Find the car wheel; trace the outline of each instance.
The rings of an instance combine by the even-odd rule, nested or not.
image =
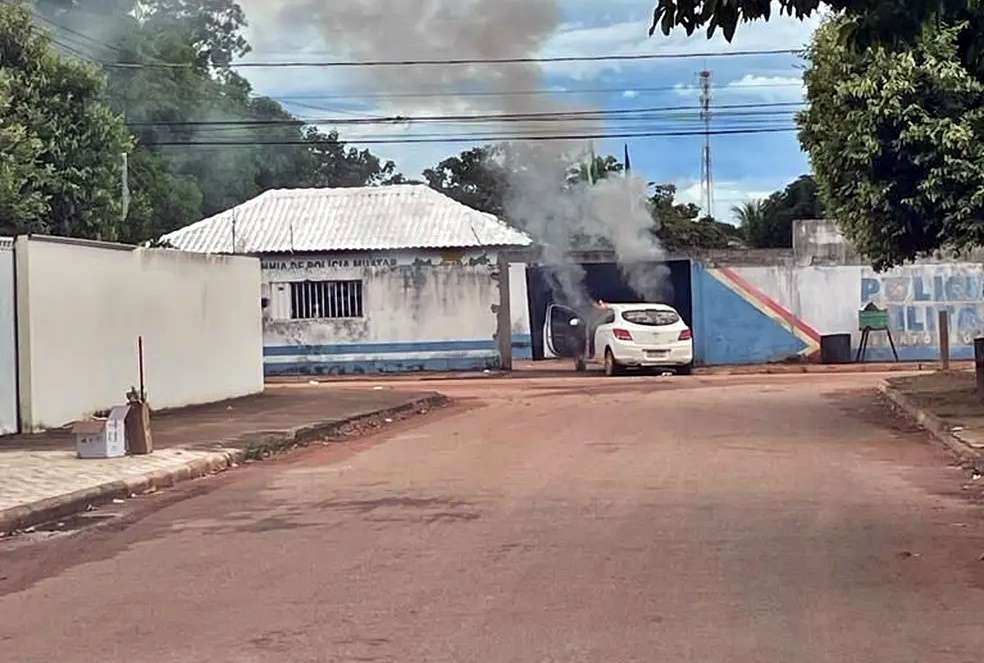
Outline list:
[[[688,364],[677,369],[677,375],[688,376],[692,374],[693,370],[693,364]]]
[[[606,376],[610,377],[619,376],[622,372],[622,368],[615,358],[611,350],[606,348],[605,361],[605,372]]]

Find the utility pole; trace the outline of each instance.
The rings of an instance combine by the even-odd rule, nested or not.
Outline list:
[[[121,168],[121,206],[122,222],[125,223],[128,216],[131,200],[131,193],[129,185],[129,165],[127,153],[122,153]]]
[[[712,115],[711,108],[712,100],[711,71],[705,69],[699,73],[700,83],[700,116],[704,123],[704,144],[702,148],[701,169],[701,182],[704,210],[706,216],[714,216],[714,183],[712,161],[711,136],[711,125]]]

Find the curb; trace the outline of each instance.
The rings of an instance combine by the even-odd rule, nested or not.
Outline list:
[[[847,374],[870,373],[921,372],[940,370],[938,362],[902,362],[898,363],[844,364],[773,364],[746,366],[721,366],[699,367],[694,369],[693,374],[700,376],[720,376],[806,374]],[[961,368],[960,362],[954,362],[954,371]]]
[[[115,499],[125,499],[136,493],[141,493],[154,489],[170,488],[179,483],[228,470],[248,460],[261,459],[271,454],[285,451],[292,448],[308,446],[312,442],[337,434],[345,428],[392,415],[409,414],[423,408],[429,409],[445,405],[450,401],[444,395],[435,393],[397,406],[318,424],[292,428],[283,431],[264,433],[260,439],[249,441],[244,449],[234,449],[219,451],[169,470],[161,470],[122,480],[107,483],[71,493],[0,511],[0,535],[6,535],[16,531],[81,512],[88,506],[108,503]]]
[[[907,416],[932,435],[931,436],[964,462],[973,466],[974,470],[984,474],[984,453],[966,444],[951,432],[950,426],[941,418],[921,408],[899,391],[887,384],[879,385],[879,391]]]

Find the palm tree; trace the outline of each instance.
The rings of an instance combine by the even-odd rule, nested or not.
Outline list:
[[[733,206],[731,210],[741,227],[745,228],[756,225],[764,218],[764,201],[759,199],[755,199],[745,202],[738,206]]]
[[[740,205],[732,207],[731,210],[738,222],[745,235],[746,239],[752,247],[757,247],[766,226],[765,202],[759,199],[755,199],[745,202]]]

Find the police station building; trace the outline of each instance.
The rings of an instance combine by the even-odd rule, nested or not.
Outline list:
[[[500,252],[526,248],[532,243],[529,237],[491,216],[463,205],[421,184],[360,188],[271,190],[230,210],[167,235],[163,239],[178,248],[192,252],[248,254],[262,258],[265,372],[269,375],[362,373],[419,370],[465,370],[498,367],[496,307],[500,300],[497,272]],[[517,356],[529,356],[529,329],[524,265],[513,266],[511,283],[512,315]]]

